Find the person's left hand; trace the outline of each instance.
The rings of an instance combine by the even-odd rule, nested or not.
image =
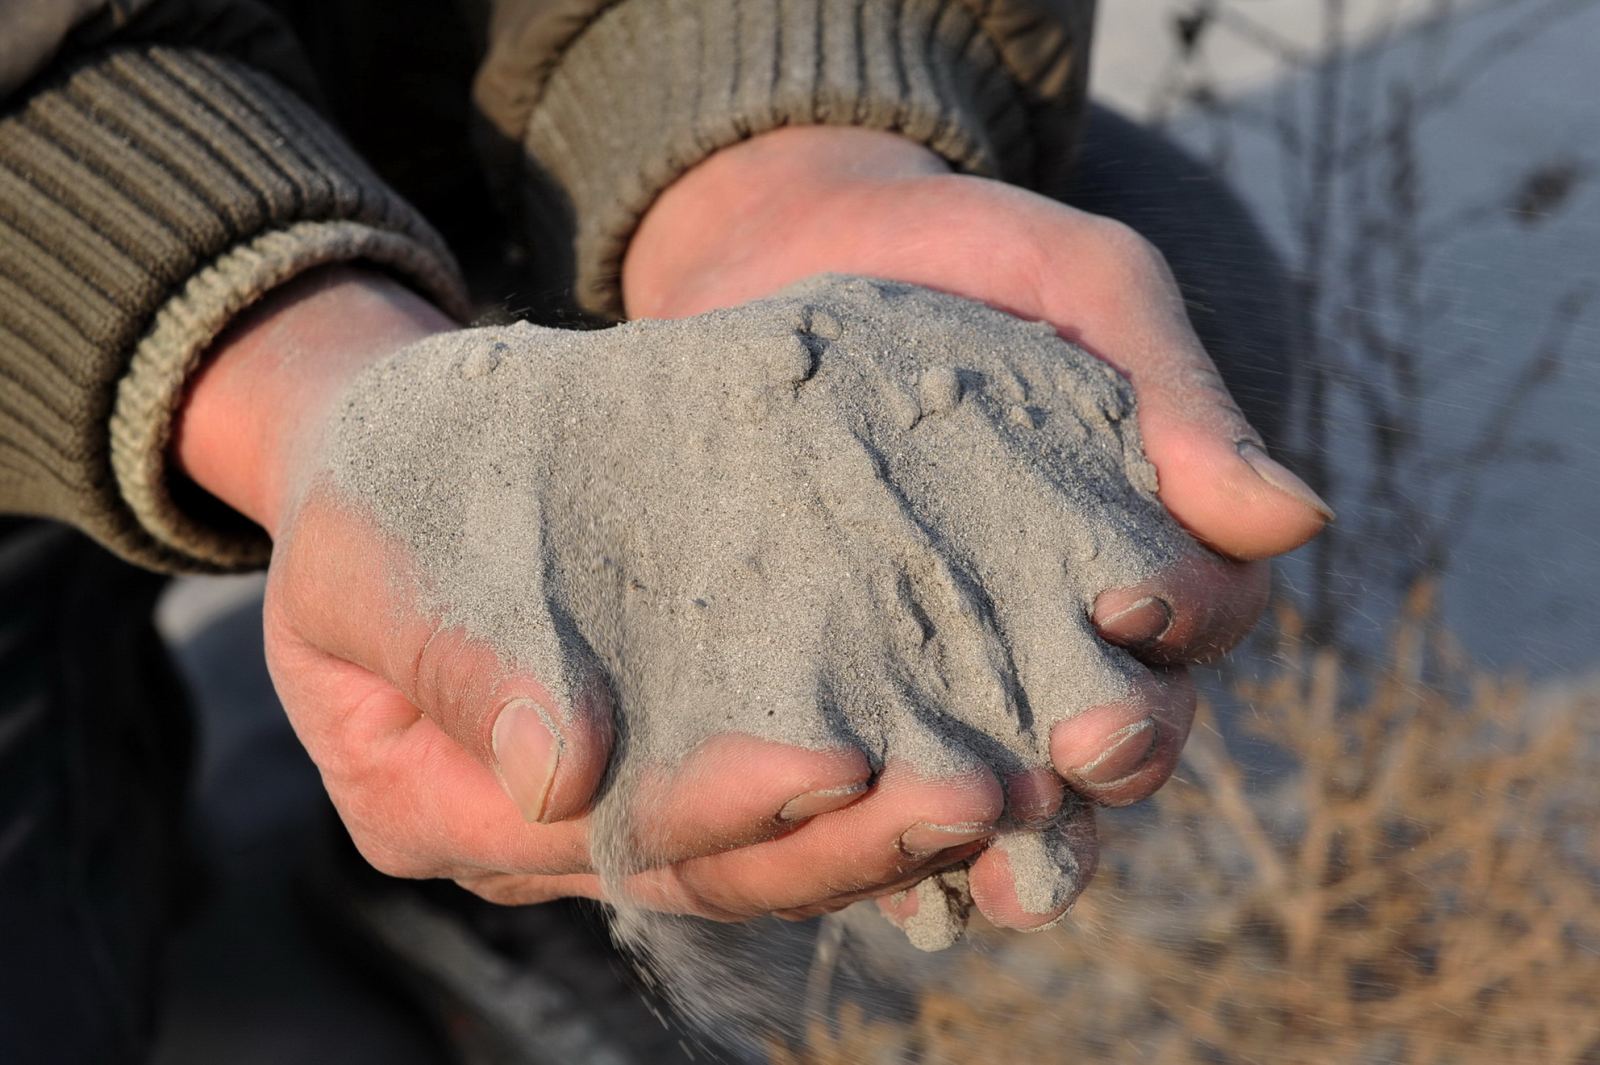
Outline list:
[[[1210,549],[1202,561],[1099,596],[1091,613],[1101,636],[1143,658],[1166,680],[1160,709],[1102,707],[1059,725],[1051,736],[1051,758],[1062,779],[1030,783],[1030,802],[1048,808],[1059,803],[1064,784],[1095,803],[1120,806],[1149,797],[1171,774],[1192,722],[1195,697],[1184,666],[1224,654],[1252,628],[1267,599],[1267,560],[1311,539],[1333,515],[1307,485],[1268,456],[1191,329],[1179,292],[1159,252],[1130,228],[998,181],[955,175],[933,152],[897,135],[849,128],[809,127],[776,130],[717,153],[674,182],[651,207],[630,243],[621,274],[626,311],[633,317],[682,317],[767,296],[795,281],[820,273],[858,274],[922,284],[1053,324],[1062,335],[1118,368],[1134,384],[1145,450],[1158,471],[1161,500],[1181,525]],[[1002,853],[988,851],[972,866],[973,897],[988,918],[1002,926],[1033,927],[1060,916],[1029,914],[1017,903]],[[1080,868],[1094,868],[1096,842],[1076,821]]]

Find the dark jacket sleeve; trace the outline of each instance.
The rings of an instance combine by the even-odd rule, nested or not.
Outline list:
[[[485,154],[504,197],[538,239],[540,256],[559,269],[545,284],[570,283],[587,310],[620,314],[618,279],[623,251],[645,210],[668,184],[712,152],[761,132],[786,125],[838,124],[895,131],[927,145],[959,169],[1046,190],[1056,187],[1069,164],[1084,101],[1094,0],[496,0],[474,98],[485,121]]]
[[[175,412],[200,355],[231,318],[271,288],[319,264],[361,260],[394,273],[448,308],[460,311],[464,296],[451,255],[424,221],[375,177],[305,101],[314,92],[290,35],[266,10],[245,0],[4,0],[4,44],[0,46],[0,512],[41,515],[75,524],[130,559],[158,569],[228,569],[260,564],[269,549],[263,533],[169,473],[164,461]]]

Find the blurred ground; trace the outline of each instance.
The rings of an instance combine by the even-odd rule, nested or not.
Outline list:
[[[290,1062],[379,1062],[413,1065],[443,1061],[428,1031],[376,986],[372,976],[345,960],[310,929],[297,899],[297,878],[304,873],[309,842],[325,827],[325,806],[316,772],[288,729],[272,691],[261,652],[259,579],[247,578],[182,581],[163,605],[163,628],[176,642],[180,663],[191,681],[203,723],[195,832],[210,874],[207,904],[175,944],[162,1047],[155,1060],[162,1065],[226,1061],[246,1065]]]
[[[260,660],[258,581],[182,580],[163,607],[162,623],[195,687],[204,722],[196,833],[213,878],[208,902],[176,943],[159,1063],[422,1062],[444,1061],[427,1027],[306,926],[293,889],[324,813],[315,775],[281,718]],[[1454,454],[1494,412],[1556,302],[1600,274],[1600,98],[1593,43],[1600,40],[1600,3],[1571,3],[1564,22],[1513,49],[1491,47],[1508,19],[1527,13],[1529,3],[1509,0],[1460,15],[1443,59],[1481,67],[1455,100],[1419,131],[1414,178],[1428,218],[1449,221],[1488,203],[1475,222],[1431,241],[1424,296],[1448,304],[1417,346],[1432,380],[1421,421],[1434,454]],[[1600,303],[1591,301],[1573,321],[1569,353],[1550,384],[1530,396],[1515,429],[1519,443],[1488,478],[1462,529],[1441,602],[1448,622],[1481,662],[1550,674],[1593,672],[1600,603],[1593,594],[1600,554],[1600,494],[1592,488],[1600,446]],[[1269,131],[1232,128],[1225,144],[1206,107],[1173,102],[1165,77],[1176,41],[1168,0],[1118,0],[1102,4],[1096,67],[1096,93],[1136,115],[1162,114],[1177,137],[1205,154],[1225,148],[1229,170],[1291,259],[1300,240],[1282,159]],[[1318,0],[1234,4],[1251,15],[1260,32],[1208,34],[1203,62],[1225,99],[1273,115],[1315,84],[1325,3]],[[1382,38],[1382,46],[1347,55],[1345,77],[1370,86],[1381,103],[1385,82],[1439,55],[1420,51],[1434,0],[1366,0],[1343,4],[1355,39]],[[1352,523],[1372,468],[1361,408],[1351,408],[1339,426],[1334,500]],[[1542,221],[1506,210],[1531,168],[1549,162],[1573,177],[1556,214]],[[1355,617],[1386,614],[1382,583],[1357,573],[1337,592]],[[1398,488],[1428,513],[1446,515],[1449,501],[1431,497],[1432,481]],[[1290,582],[1309,581],[1309,559],[1287,569]]]

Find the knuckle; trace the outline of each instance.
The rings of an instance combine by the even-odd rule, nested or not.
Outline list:
[[[368,783],[375,774],[370,756],[357,744],[343,742],[343,738],[337,734],[329,738],[333,741],[319,745],[314,761],[328,788],[344,791],[358,792],[372,790]]]
[[[320,741],[315,746],[313,759],[327,789],[356,796],[391,796],[401,791],[405,782],[397,778],[397,769],[364,728],[368,701],[383,698],[385,693],[375,691],[367,697],[343,706],[323,707],[311,715],[321,724]]]
[[[1166,261],[1156,246],[1131,226],[1118,220],[1098,216],[1091,224],[1095,242],[1101,255],[1109,262],[1135,268],[1147,268],[1158,265],[1164,268]]]
[[[462,716],[469,689],[462,679],[471,675],[464,637],[457,631],[434,627],[416,648],[407,665],[410,690],[419,706],[441,722],[451,722]]]
[[[1161,294],[1166,299],[1177,300],[1177,285],[1163,253],[1138,231],[1119,221],[1104,218],[1095,220],[1092,239],[1088,244],[1088,257],[1101,283],[1129,298],[1137,293],[1144,301]]]
[[[771,908],[742,897],[742,893],[718,882],[715,878],[693,874],[683,865],[667,866],[661,871],[663,889],[661,900],[672,900],[672,909],[703,919],[723,923],[739,922],[771,912]]]
[[[701,881],[714,882],[715,878],[709,875],[702,877],[699,867],[701,862],[686,862],[661,866],[644,876],[635,878],[625,883],[624,890],[636,902],[659,909],[659,903],[670,900],[685,913],[705,917],[710,907],[708,892]]]
[[[457,878],[453,882],[459,887],[482,900],[497,905],[510,905],[504,885],[493,879],[473,879]]]
[[[550,901],[560,896],[559,892],[541,878],[532,877],[492,876],[488,877],[454,880],[457,885],[487,902],[501,906],[535,905]]]
[[[413,853],[385,842],[376,841],[368,837],[352,837],[357,850],[373,868],[384,875],[400,879],[428,879],[437,875],[437,870],[433,863],[425,861]]]
[[[994,772],[990,771],[976,776],[959,787],[947,811],[941,811],[947,820],[976,823],[991,823],[1001,818],[1006,808],[1006,790]]]

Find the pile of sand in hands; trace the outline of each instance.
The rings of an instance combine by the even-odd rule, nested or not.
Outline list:
[[[492,645],[507,664],[543,680],[563,707],[595,667],[609,680],[620,716],[617,761],[595,812],[594,861],[618,892],[628,874],[650,865],[650,823],[633,787],[650,765],[675,764],[705,738],[732,731],[813,748],[855,745],[879,768],[892,756],[942,776],[982,762],[1001,774],[1047,764],[1050,726],[1089,707],[1124,697],[1142,667],[1093,633],[1088,608],[1103,589],[1140,580],[1194,547],[1154,499],[1155,474],[1142,455],[1129,388],[1111,368],[1059,339],[1052,328],[918,287],[825,277],[756,304],[676,322],[641,321],[598,332],[564,332],[523,325],[440,335],[374,368],[356,385],[332,447],[334,483],[365,506],[412,555],[442,618]],[[729,930],[643,912],[619,895],[615,927],[672,985],[690,982],[703,997],[750,995],[781,976],[765,961],[741,966],[727,956]],[[1049,832],[1002,833],[1024,910],[1052,912],[1080,876],[1069,847]],[[926,888],[909,934],[925,948],[953,942],[964,914],[959,873]]]

